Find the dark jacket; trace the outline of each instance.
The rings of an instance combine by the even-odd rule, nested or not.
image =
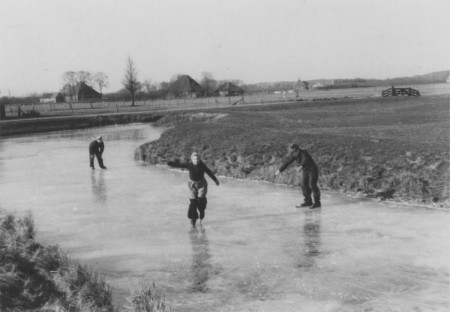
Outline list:
[[[315,170],[317,170],[317,166],[312,158],[309,153],[305,150],[300,149],[293,152],[288,155],[289,157],[282,165],[279,169],[280,172],[284,171],[289,165],[295,161],[300,165],[301,165],[304,171]]]
[[[171,161],[170,160],[167,164],[172,167],[188,169],[189,173],[189,177],[191,181],[202,181],[204,178],[204,173],[207,173],[212,180],[217,184],[218,184],[218,180],[208,167],[201,161],[196,165],[195,166],[192,162],[184,163],[179,163]]]
[[[96,140],[95,140],[91,142],[89,146],[89,153],[92,154],[102,154],[104,150],[104,145],[103,141],[99,142]]]

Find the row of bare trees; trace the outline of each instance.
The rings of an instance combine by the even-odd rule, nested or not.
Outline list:
[[[102,72],[98,72],[94,74],[87,71],[80,71],[76,72],[72,71],[68,71],[63,74],[63,79],[64,85],[62,90],[64,94],[68,95],[72,97],[76,96],[76,88],[78,84],[83,83],[91,87],[95,85],[97,86],[101,94],[104,87],[108,87],[109,83],[108,80],[108,76]]]
[[[150,93],[168,89],[173,82],[179,77],[179,74],[173,75],[169,82],[165,82],[157,83],[151,80],[147,80],[140,82],[138,78],[138,71],[135,63],[132,58],[128,55],[125,68],[125,74],[122,83],[124,89],[128,91],[131,96],[132,101],[131,106],[135,105],[136,96],[141,90],[150,94]],[[84,83],[92,87],[95,85],[99,90],[101,94],[104,87],[109,87],[108,76],[101,72],[93,74],[87,71],[80,71],[76,72],[72,71],[64,72],[63,79],[64,83],[63,92],[71,97],[76,96],[76,86],[81,83]],[[210,96],[213,95],[217,87],[221,82],[214,79],[214,76],[209,72],[206,71],[202,73],[202,77],[200,84],[206,91],[206,96]],[[239,80],[235,80],[232,82],[238,85],[244,84]]]
[[[158,85],[150,80],[145,80],[142,84],[138,79],[138,72],[136,66],[134,62],[130,56],[127,57],[125,76],[122,83],[126,90],[130,92],[132,99],[131,106],[134,106],[135,98],[137,92],[143,89],[149,93],[158,90]],[[217,82],[214,78],[212,74],[208,72],[203,72],[203,77],[200,83],[206,91],[206,95],[212,95],[217,87]],[[179,75],[173,75],[170,83],[161,83],[160,86],[161,89],[166,89],[177,79]]]

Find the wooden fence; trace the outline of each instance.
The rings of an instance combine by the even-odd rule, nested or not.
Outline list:
[[[157,100],[145,100],[135,101],[135,105],[131,106],[131,101],[112,101],[90,102],[41,103],[19,104],[6,104],[3,106],[4,112],[3,119],[12,119],[21,118],[78,115],[112,113],[129,112],[152,111],[158,111],[178,109],[206,108],[223,107],[245,104],[261,104],[291,101],[292,99],[276,95],[264,94],[266,95],[237,96],[225,97],[193,98],[161,99]]]
[[[383,97],[396,96],[400,95],[403,96],[407,95],[410,96],[420,96],[420,92],[419,91],[412,88],[398,88],[392,87],[382,91],[382,95]]]

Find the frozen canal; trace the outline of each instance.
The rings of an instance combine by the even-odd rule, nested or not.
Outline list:
[[[299,201],[298,188],[220,178],[220,187],[210,183],[206,220],[203,227],[191,232],[186,214],[188,203],[187,174],[164,167],[139,164],[134,159],[134,150],[140,144],[158,137],[158,131],[146,125],[130,125],[25,136],[0,140],[0,208],[20,213],[31,210],[35,218],[39,240],[47,244],[59,244],[70,256],[98,270],[113,287],[115,304],[126,305],[125,298],[138,283],[148,284],[154,281],[165,290],[167,299],[177,311],[449,311],[449,213],[445,211],[390,205],[369,201],[360,201],[329,193],[323,194],[323,209],[314,211],[293,208]],[[104,157],[108,170],[90,170],[88,160],[88,143],[98,134],[103,135],[106,147]]]

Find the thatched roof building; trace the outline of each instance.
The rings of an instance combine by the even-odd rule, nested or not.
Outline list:
[[[74,87],[73,94],[69,95],[66,94],[65,100],[69,102],[73,102],[78,101],[78,102],[91,101],[99,100],[102,98],[102,94],[98,92],[90,86],[83,82],[80,82]]]
[[[298,92],[298,91],[309,90],[309,83],[307,81],[303,81],[300,79],[298,79],[298,80],[294,87],[294,90]]]
[[[205,91],[203,87],[192,78],[188,75],[180,75],[176,81],[172,83],[168,89],[169,96],[174,97],[200,97],[204,95]]]
[[[240,87],[230,82],[226,82],[217,88],[215,92],[221,95],[222,96],[229,96],[240,95],[244,94],[244,90]]]

